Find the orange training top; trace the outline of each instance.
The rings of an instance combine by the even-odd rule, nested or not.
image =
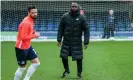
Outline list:
[[[18,32],[17,39],[15,46],[15,47],[25,50],[23,49],[28,49],[30,47],[31,39],[38,37],[34,34],[34,19],[33,19],[29,16],[27,16],[27,18],[26,16],[20,24],[18,28]]]

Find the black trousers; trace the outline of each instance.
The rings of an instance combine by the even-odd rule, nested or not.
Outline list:
[[[114,37],[114,28],[105,27],[104,29],[104,33],[103,38],[108,37],[106,38],[113,37]]]
[[[77,65],[77,72],[81,74],[82,72],[82,59],[78,59],[77,61],[76,59]],[[62,58],[62,61],[65,71],[69,71],[69,68],[68,59],[66,59]]]

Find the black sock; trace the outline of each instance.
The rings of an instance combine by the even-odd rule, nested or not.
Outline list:
[[[65,71],[69,72],[67,71],[69,71],[68,60],[69,59],[66,59],[62,58],[62,61]]]
[[[81,74],[82,72],[82,59],[78,59],[77,62],[77,70],[78,74]]]

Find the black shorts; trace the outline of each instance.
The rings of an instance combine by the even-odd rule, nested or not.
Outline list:
[[[15,48],[16,53],[17,63],[20,65],[26,65],[27,61],[28,60],[32,60],[36,58],[37,58],[37,56],[35,50],[31,47],[25,50],[19,49],[20,48]]]

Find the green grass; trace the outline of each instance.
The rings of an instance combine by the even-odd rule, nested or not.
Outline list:
[[[4,36],[10,36],[17,35],[17,32],[1,32],[1,35]]]
[[[88,45],[88,49],[84,50],[83,68],[83,72],[82,77],[83,75],[83,80],[133,80],[133,42],[117,42],[112,41],[108,42],[91,42],[89,46]],[[63,79],[60,78],[60,76],[64,70],[62,64],[61,60],[59,56],[59,49],[56,44],[55,42],[34,42],[36,43],[32,43],[32,45],[37,52],[41,63],[40,67],[38,68],[36,72],[31,79],[32,80],[76,80],[76,62],[70,61],[72,60],[70,56],[69,61],[70,71],[71,71],[70,75]],[[4,80],[12,80],[14,76],[14,74],[18,66],[17,65],[14,49],[14,42],[2,42],[1,45],[1,51],[2,49],[1,56],[2,60],[1,61],[2,66],[1,79]],[[21,80],[22,80],[25,74],[24,72],[24,74]],[[30,64],[30,62],[29,62],[27,68]]]

